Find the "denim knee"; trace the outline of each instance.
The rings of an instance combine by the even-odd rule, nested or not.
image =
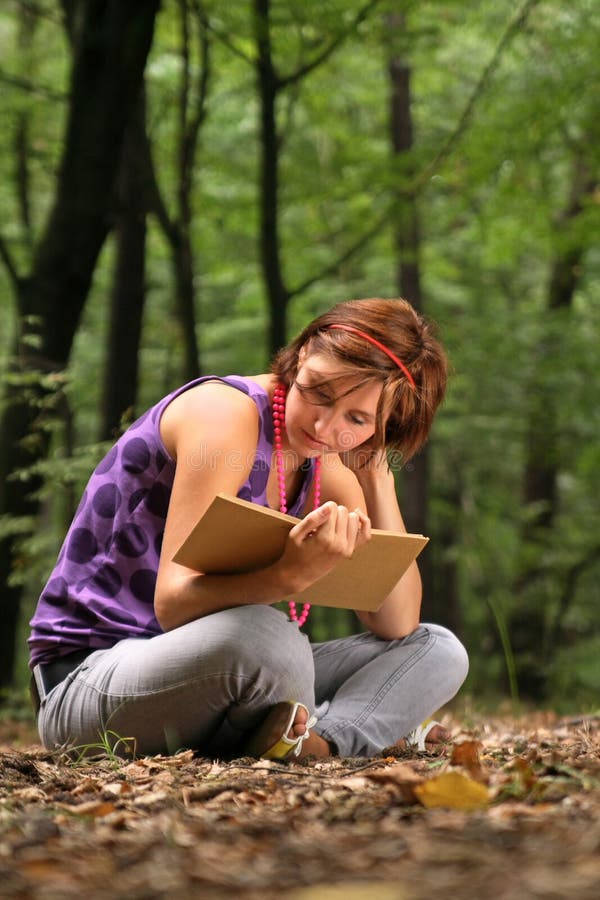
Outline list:
[[[442,626],[429,624],[424,626],[435,639],[434,647],[430,652],[434,654],[434,666],[443,680],[450,697],[456,694],[466,679],[469,669],[469,659],[466,649],[459,639],[449,630]]]
[[[279,610],[269,606],[253,605],[228,610],[228,629],[220,649],[231,656],[246,673],[253,671],[267,676],[267,681],[277,685],[281,698],[300,700],[308,705],[314,704],[314,664],[311,647],[307,636]]]

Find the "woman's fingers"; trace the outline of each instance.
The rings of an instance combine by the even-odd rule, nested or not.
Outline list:
[[[355,512],[360,522],[357,539],[360,544],[363,544],[370,540],[371,534],[371,523],[370,519],[364,511],[359,508],[356,508]]]
[[[328,501],[311,512],[290,530],[290,537],[297,540],[303,540],[313,535],[325,525],[332,517],[338,506],[332,501]]]
[[[342,556],[351,556],[355,548],[369,540],[371,531],[369,518],[361,509],[350,511],[345,506],[329,501],[310,513],[291,530],[290,537],[299,544],[306,540],[317,538],[319,544],[324,545],[331,554]]]
[[[308,586],[331,570],[341,561],[352,556],[356,548],[368,540],[370,536],[370,522],[365,513],[358,509],[351,512],[345,507],[330,501],[310,513],[292,528],[280,564],[300,580],[301,586],[298,590]]]

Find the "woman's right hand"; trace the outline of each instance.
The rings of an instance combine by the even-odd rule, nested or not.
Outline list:
[[[334,568],[340,561],[351,557],[357,548],[367,542],[371,535],[371,527],[369,517],[361,509],[350,511],[344,506],[328,501],[311,512],[290,530],[283,555],[276,565],[281,575],[287,593],[295,593],[307,588]]]

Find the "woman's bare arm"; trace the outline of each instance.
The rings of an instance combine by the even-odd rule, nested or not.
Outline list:
[[[340,462],[338,467],[331,464],[323,469],[324,473],[323,496],[348,505],[352,508],[358,506],[366,512],[372,528],[406,533],[406,528],[398,505],[393,474],[388,468],[384,452],[367,465],[351,470],[353,459],[347,458],[347,466]],[[356,610],[357,615],[366,627],[376,635],[385,639],[394,639],[403,637],[415,630],[419,623],[422,592],[421,578],[417,564],[413,562],[388,596],[379,610],[374,613]],[[361,454],[357,453],[355,458],[361,461]]]

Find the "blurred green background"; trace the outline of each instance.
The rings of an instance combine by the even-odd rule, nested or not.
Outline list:
[[[263,372],[274,350],[333,302],[354,297],[405,296],[436,322],[453,364],[449,392],[425,452],[398,473],[398,488],[409,529],[431,536],[421,560],[426,584],[423,618],[451,626],[466,644],[472,661],[466,692],[482,700],[506,696],[560,709],[597,709],[600,690],[600,431],[598,353],[600,333],[600,6],[593,0],[563,2],[291,0],[5,0],[0,11],[0,369],[2,380],[0,447],[0,686],[25,684],[27,623],[91,469],[122,426],[170,390],[198,374]],[[310,636],[318,640],[356,629],[350,613],[313,609]]]

